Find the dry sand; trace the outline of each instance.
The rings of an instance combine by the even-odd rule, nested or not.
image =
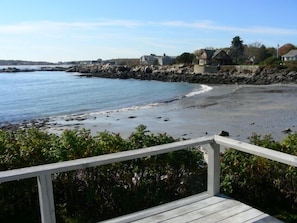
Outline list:
[[[217,86],[213,86],[213,90],[205,94],[183,99],[169,103],[149,108],[112,111],[110,112],[97,112],[75,115],[69,115],[50,118],[50,122],[46,124],[45,129],[50,132],[59,134],[65,129],[79,129],[83,128],[90,129],[93,134],[106,130],[110,132],[119,133],[124,137],[128,137],[135,129],[140,124],[146,125],[148,130],[154,133],[167,133],[172,136],[178,138],[191,138],[216,134],[223,130],[229,132],[231,138],[248,141],[248,137],[255,133],[263,135],[267,134],[271,134],[274,139],[278,141],[282,140],[286,135],[282,130],[289,129],[293,132],[297,130],[297,85],[246,86],[230,85],[221,85]]]

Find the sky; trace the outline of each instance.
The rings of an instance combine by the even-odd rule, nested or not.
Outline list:
[[[258,42],[268,47],[276,47],[288,43],[297,44],[297,22],[296,18],[297,4],[296,0],[277,1],[273,0],[203,0],[99,0],[1,0],[0,7],[0,60],[23,60],[57,62],[65,61],[125,58],[138,58],[144,55],[152,54],[176,56],[186,52],[192,53],[196,50],[209,47],[218,48],[229,47],[233,38],[238,35],[245,45]]]

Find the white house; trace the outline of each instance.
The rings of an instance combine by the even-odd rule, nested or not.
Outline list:
[[[293,49],[291,50],[286,54],[282,55],[282,60],[285,61],[296,61],[297,59],[297,49]]]
[[[140,64],[151,65],[168,65],[173,63],[174,62],[174,58],[166,55],[165,53],[163,56],[157,56],[153,54],[150,55],[145,55],[140,58]]]
[[[151,65],[156,65],[158,62],[157,56],[156,56],[152,54],[150,55],[145,55],[140,57],[140,64]]]

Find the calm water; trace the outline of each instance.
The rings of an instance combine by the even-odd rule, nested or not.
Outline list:
[[[185,97],[189,97],[212,89],[204,85],[183,83],[171,83],[152,81],[124,80],[114,79],[90,78],[80,77],[73,73],[57,72],[35,72],[11,73],[0,73],[0,124],[7,122],[19,122],[36,118],[40,118],[68,114],[75,114],[96,111],[103,111],[126,108],[130,108],[146,106],[155,106]]]

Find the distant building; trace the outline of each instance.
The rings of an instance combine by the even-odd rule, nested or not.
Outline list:
[[[141,56],[140,59],[140,64],[151,65],[155,65],[159,62],[158,61],[155,55],[143,55],[145,56]]]
[[[140,64],[149,65],[169,65],[175,62],[175,57],[172,57],[168,56],[165,54],[162,56],[157,56],[153,54],[149,55],[145,55],[141,57],[140,58]]]
[[[113,65],[117,65],[117,62],[115,60],[109,59],[111,60],[106,60],[102,61],[103,66],[104,65],[106,64]]]
[[[282,55],[282,60],[285,61],[297,61],[297,49],[293,49],[291,50],[286,54]]]
[[[198,62],[198,64],[202,66],[207,65],[216,65],[214,66],[221,65],[227,65],[232,64],[232,60],[228,54],[223,50],[216,50],[204,49],[200,49],[197,56]]]

